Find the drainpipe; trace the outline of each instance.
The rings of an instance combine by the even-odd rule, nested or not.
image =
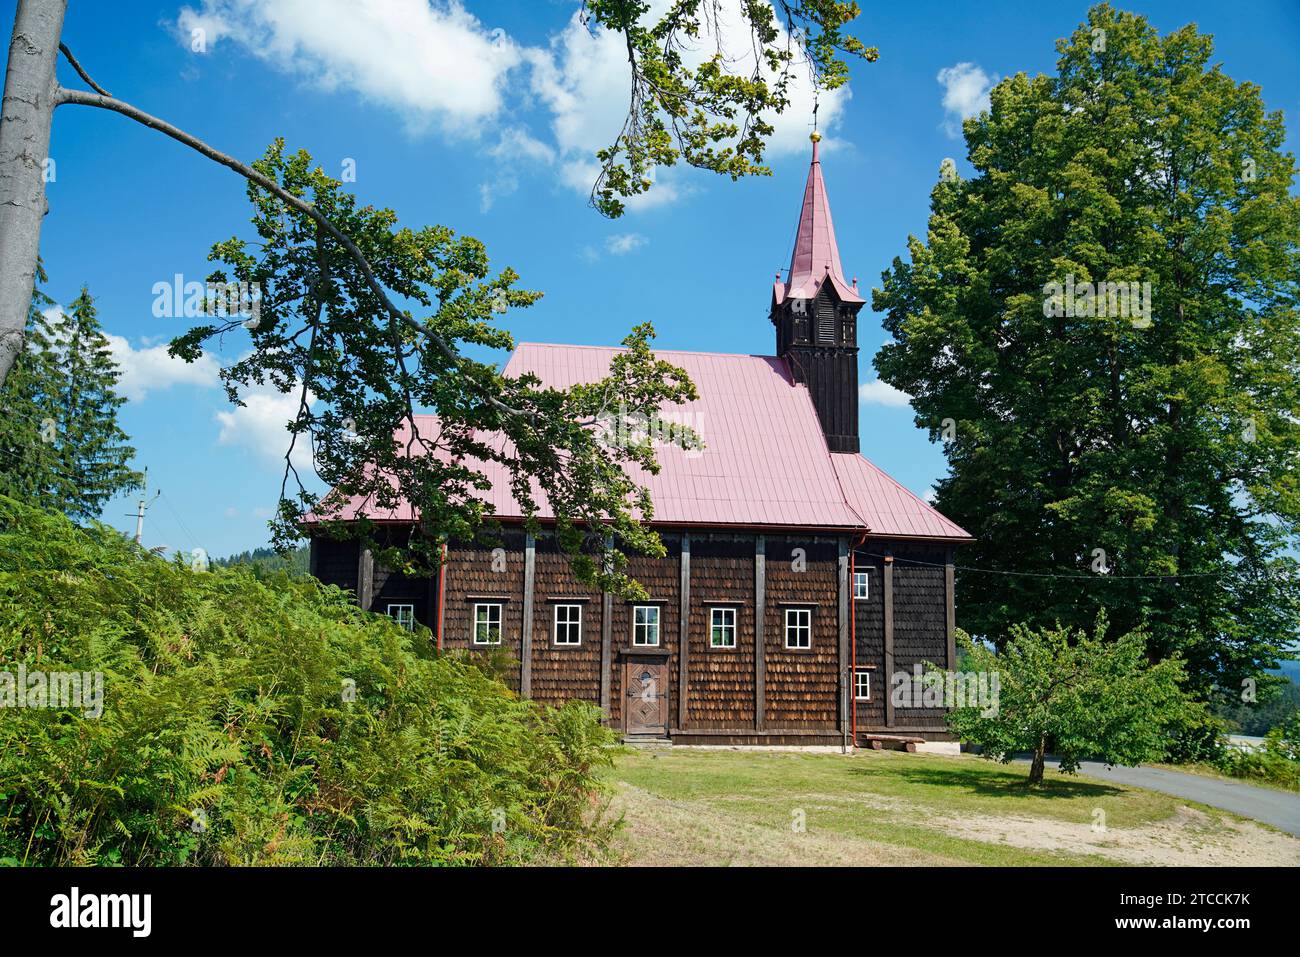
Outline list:
[[[853,748],[857,748],[857,714],[856,683],[856,602],[855,568],[856,552],[866,540],[868,532],[864,529],[857,541],[850,549],[850,615],[851,637],[851,670],[849,688],[851,707],[851,731]]]

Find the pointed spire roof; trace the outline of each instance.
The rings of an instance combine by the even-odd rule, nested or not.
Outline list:
[[[811,137],[813,146],[811,163],[804,194],[797,233],[787,280],[783,283],[778,276],[773,293],[777,304],[789,297],[810,299],[815,297],[824,282],[830,281],[841,302],[860,303],[866,302],[843,276],[826,187],[822,175],[819,151],[820,134],[814,132]]]

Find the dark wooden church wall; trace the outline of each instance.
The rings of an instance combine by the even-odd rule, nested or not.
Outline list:
[[[311,552],[311,572],[319,581],[356,593],[359,562],[359,543],[355,540],[337,540],[324,535],[312,536],[310,544]]]
[[[531,697],[541,703],[557,707],[572,697],[598,704],[600,699],[602,612],[601,592],[578,582],[567,559],[551,535],[542,535],[536,539],[534,582],[531,682]],[[581,643],[577,646],[557,646],[554,642],[555,607],[561,598],[586,599],[575,603],[583,605]]]
[[[522,532],[504,531],[498,543],[451,544],[446,569],[446,599],[443,615],[443,650],[459,650],[484,655],[505,653],[518,663],[521,652],[522,606],[524,563],[524,536]],[[498,646],[472,645],[475,596],[484,601],[500,601],[502,605],[502,643]],[[519,684],[518,666],[507,669],[506,683],[517,691]],[[498,562],[494,571],[493,561],[495,548],[503,549],[504,563]]]
[[[766,545],[766,606],[765,621],[766,697],[765,726],[769,729],[833,729],[838,726],[839,706],[838,549],[834,542],[811,542],[806,539],[768,537]],[[785,649],[785,610],[792,607],[811,607],[812,637],[810,651]],[[804,550],[805,562],[803,570],[796,570],[794,549]]]
[[[679,647],[680,615],[680,574],[681,536],[665,532],[661,534],[667,554],[661,559],[640,555],[629,555],[627,573],[644,586],[648,594],[646,603],[653,604],[660,609],[660,647],[669,651],[668,719],[670,728],[678,726],[678,689],[681,678]],[[612,601],[610,724],[617,728],[623,728],[623,676],[625,657],[620,653],[632,647],[632,608],[639,603],[615,597]]]
[[[416,621],[431,628],[435,627],[431,595],[436,590],[431,583],[431,577],[427,575],[409,576],[389,570],[377,562],[373,565],[372,582],[372,597],[370,610],[382,614],[387,614],[389,603],[413,604]],[[406,540],[409,531],[404,527],[395,527],[388,530],[385,539],[392,544],[398,544]]]
[[[868,576],[868,598],[854,600],[856,655],[856,664],[859,668],[871,666],[871,701],[856,702],[858,726],[885,726],[885,700],[889,692],[889,676],[885,673],[884,644],[883,561],[859,552],[855,560],[855,571],[866,571]],[[882,553],[872,546],[868,551]]]
[[[894,556],[894,658],[896,671],[911,675],[915,665],[929,661],[941,667],[948,667],[945,577],[945,550],[918,544],[896,543],[891,546]],[[945,709],[907,708],[895,708],[895,724],[916,727],[944,725]]]
[[[754,536],[717,536],[693,533],[691,546],[690,615],[689,628],[687,728],[695,730],[753,728],[755,709],[754,623],[755,607]],[[737,608],[737,648],[733,650],[710,648],[710,609],[714,604]]]

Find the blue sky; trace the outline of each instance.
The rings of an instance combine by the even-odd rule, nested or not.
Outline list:
[[[774,337],[766,316],[773,273],[787,264],[808,160],[811,98],[803,89],[779,125],[771,156],[774,176],[736,183],[692,171],[667,171],[645,204],[612,223],[585,205],[591,152],[617,133],[627,81],[617,48],[587,37],[572,19],[577,2],[364,3],[359,0],[193,0],[189,3],[71,3],[63,38],[102,87],[244,159],[255,158],[276,135],[308,151],[335,177],[351,159],[363,201],[394,208],[405,225],[444,224],[485,241],[497,267],[513,266],[545,299],[503,320],[519,340],[611,345],[646,318],[655,322],[662,348],[771,354]],[[225,554],[266,543],[266,522],[278,494],[286,405],[266,394],[235,412],[215,383],[215,364],[237,358],[248,345],[239,335],[199,366],[184,367],[164,357],[165,345],[185,321],[153,316],[154,283],[206,276],[211,243],[249,230],[243,180],[180,146],[117,115],[68,106],[55,116],[51,153],[56,164],[41,244],[52,296],[67,303],[86,282],[128,371],[122,421],[162,497],[149,511],[145,543]],[[962,113],[978,108],[988,83],[1017,72],[1051,72],[1055,42],[1084,19],[1086,3],[983,2],[977,5],[868,5],[857,33],[882,51],[879,63],[855,66],[849,93],[823,99],[824,165],[845,272],[870,289],[912,233],[923,233],[939,163],[950,155],[968,170],[955,130]],[[1293,117],[1300,106],[1294,51],[1300,44],[1300,8],[1293,3],[1141,2],[1119,5],[1146,15],[1163,34],[1190,21],[1216,36],[1216,57],[1230,77],[1260,84],[1267,105]],[[944,470],[943,458],[893,395],[868,386],[861,408],[863,452],[914,491],[922,494]],[[860,323],[861,382],[875,379],[870,360],[885,337],[869,306]],[[125,498],[106,507],[104,520],[129,530],[133,504]],[[0,3],[7,30],[14,3]],[[61,63],[64,84],[80,81]]]

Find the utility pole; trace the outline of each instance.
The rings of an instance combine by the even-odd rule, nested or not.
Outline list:
[[[144,470],[144,476],[141,486],[142,490],[141,497],[138,501],[135,515],[136,521],[136,528],[133,541],[139,546],[142,542],[142,535],[146,509],[161,495],[160,490],[152,500],[146,500],[147,494],[147,479],[148,471],[147,466]]]

